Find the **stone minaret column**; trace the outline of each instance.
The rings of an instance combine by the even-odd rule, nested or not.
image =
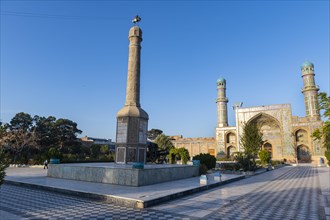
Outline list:
[[[140,54],[141,48],[140,44],[142,41],[142,31],[138,26],[134,26],[130,29],[128,38],[130,42],[129,48],[128,69],[126,96],[125,106],[117,113],[117,123],[116,146],[116,163],[141,162],[146,163],[147,136],[148,120],[149,118],[147,113],[140,107]]]
[[[127,84],[126,95],[126,99],[125,106],[136,106],[140,107],[140,61],[141,49],[142,35],[142,31],[138,26],[134,26],[130,29],[129,33],[129,37],[128,38],[130,42],[129,48],[128,69]]]
[[[228,126],[228,122],[227,107],[228,100],[226,97],[226,80],[223,78],[221,78],[217,80],[217,86],[218,96],[216,101],[217,105],[218,119],[218,127],[226,127]]]
[[[314,75],[315,77],[314,71],[314,67],[313,63],[307,61],[305,62],[304,62],[301,68],[303,81],[304,85],[302,92],[304,95],[304,100],[306,111],[306,116],[312,120],[320,120],[320,112],[318,108],[318,92],[319,88],[315,84]]]

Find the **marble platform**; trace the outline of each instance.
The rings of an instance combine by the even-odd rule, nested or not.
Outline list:
[[[83,181],[104,183],[127,186],[142,186],[177,180],[199,176],[199,167],[192,165],[180,165],[166,164],[156,165],[154,164],[150,165],[146,164],[143,169],[134,169],[131,164],[100,163],[77,163],[75,164],[49,164],[49,168],[47,174],[48,177],[59,178]]]
[[[246,178],[244,175],[230,174],[223,174],[220,182],[214,181],[213,174],[207,174],[209,180],[206,185],[201,185],[199,176],[190,178],[143,186],[138,187],[109,184],[74,180],[59,178],[52,178],[47,176],[47,170],[43,170],[43,166],[37,167],[11,167],[6,169],[7,175],[5,178],[5,184],[9,184],[41,190],[45,190],[58,193],[90,199],[132,208],[144,208],[151,207],[164,202],[169,201],[191,195],[197,193],[223,186],[229,183]]]

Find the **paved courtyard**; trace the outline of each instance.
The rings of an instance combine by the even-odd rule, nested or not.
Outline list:
[[[301,166],[297,167],[286,167],[231,183],[211,190],[205,191],[145,209],[137,209],[122,207],[107,203],[41,190],[6,184],[2,185],[0,192],[1,204],[0,202],[1,219],[123,219],[330,219],[329,208],[329,168],[319,168],[308,166]]]

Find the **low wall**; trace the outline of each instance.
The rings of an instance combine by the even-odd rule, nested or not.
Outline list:
[[[145,169],[135,169],[130,167],[126,165],[113,167],[109,166],[99,166],[92,164],[49,164],[47,176],[56,178],[60,178],[84,181],[106,183],[111,184],[131,186],[141,186],[155,184],[170,181],[198,176],[199,174],[199,167],[191,165],[177,165],[175,166],[171,165],[145,166]]]

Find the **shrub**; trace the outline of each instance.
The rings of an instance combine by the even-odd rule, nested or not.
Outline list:
[[[259,151],[258,155],[262,164],[264,165],[269,163],[271,158],[271,153],[269,151],[265,150],[260,150],[262,151]]]
[[[48,157],[50,158],[57,159],[61,159],[62,157],[62,155],[59,149],[54,147],[53,147],[49,149],[48,152]]]
[[[78,158],[76,154],[63,154],[63,160],[70,161],[77,161]]]
[[[38,165],[43,164],[46,159],[47,159],[47,155],[44,153],[45,154],[40,153],[42,154],[37,154],[33,156],[32,160],[32,164],[34,165]]]
[[[235,152],[233,156],[234,157],[234,161],[237,161],[240,165],[244,172],[245,171],[253,171],[257,168],[256,166],[256,162],[248,155],[242,152]]]
[[[83,163],[101,162],[114,162],[114,155],[115,154],[111,153],[107,155],[103,155],[96,159],[94,158],[85,157],[83,158],[77,157],[77,155],[71,154],[67,154],[63,155],[63,158],[62,163],[78,163],[76,162]]]
[[[255,163],[256,161],[256,165],[262,165],[262,164],[261,160],[256,160]]]
[[[326,150],[328,151],[325,151],[325,157],[326,157],[328,161],[328,165],[330,166],[330,150]]]
[[[208,169],[206,165],[205,164],[201,164],[199,168],[199,175],[207,174]]]
[[[208,153],[205,154],[203,153],[200,154],[193,157],[193,160],[200,160],[200,163],[205,165],[209,171],[210,168],[211,169],[215,168],[216,162],[216,158]]]
[[[220,166],[220,168],[221,170],[225,170],[236,171],[241,169],[241,165],[238,163],[235,162],[231,163],[222,163]]]
[[[113,154],[110,154],[106,155],[100,156],[100,159],[98,160],[102,161],[106,161],[113,162],[114,161],[114,157]]]
[[[217,157],[216,160],[219,161],[233,161],[233,158],[232,157],[226,158],[228,157]]]
[[[219,162],[220,161],[228,160],[227,156],[224,151],[219,151],[216,158]]]
[[[272,160],[271,163],[272,166],[277,166],[283,163],[282,161],[278,160]]]
[[[182,164],[187,164],[187,160],[188,161],[190,157],[189,152],[187,149],[183,148],[172,148],[169,153],[169,159],[171,164],[175,163],[178,160],[182,160]]]
[[[90,154],[92,158],[97,159],[98,159],[99,155],[100,157],[101,149],[101,145],[99,145],[93,144],[90,148]]]
[[[0,186],[3,183],[5,175],[6,175],[5,170],[9,165],[9,161],[8,157],[5,153],[3,149],[0,149]]]

